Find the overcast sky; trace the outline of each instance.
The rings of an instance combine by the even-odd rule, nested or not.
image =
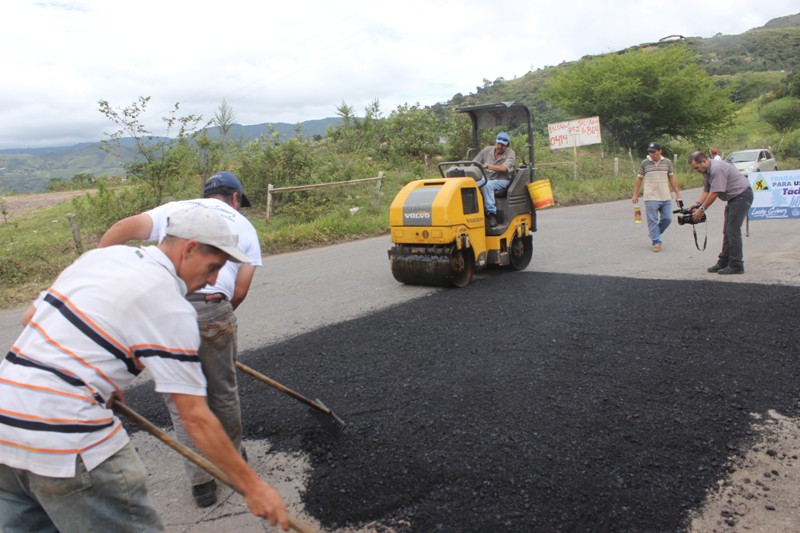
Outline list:
[[[233,109],[237,123],[294,122],[336,116],[336,107],[345,101],[361,117],[365,106],[377,98],[384,116],[404,103],[431,105],[458,94],[470,94],[487,79],[513,79],[535,69],[653,41],[672,34],[703,37],[741,33],[775,18],[800,12],[797,0],[675,0],[671,1],[635,0],[540,2],[533,0],[406,0],[296,0],[288,2],[241,0],[138,0],[134,2],[111,0],[2,1],[0,41],[2,80],[0,87],[0,149],[58,146],[101,140],[115,128],[98,110],[98,100],[106,100],[115,108],[127,107],[141,96],[152,96],[145,122],[154,134],[164,134],[161,119],[178,102],[181,115],[192,113],[211,120],[224,98]]]

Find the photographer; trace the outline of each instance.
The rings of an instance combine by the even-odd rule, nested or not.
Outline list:
[[[707,209],[718,198],[727,202],[724,215],[723,238],[722,250],[715,265],[708,268],[709,272],[723,275],[744,273],[741,227],[753,202],[753,192],[747,178],[739,172],[733,164],[724,160],[709,160],[705,153],[698,151],[689,156],[690,167],[703,175],[703,191],[694,207],[692,215],[696,222],[700,220]]]

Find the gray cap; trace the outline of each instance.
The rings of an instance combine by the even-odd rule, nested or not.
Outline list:
[[[217,248],[228,254],[233,261],[246,264],[250,263],[249,257],[238,248],[238,235],[233,234],[226,220],[213,209],[201,206],[193,206],[176,212],[168,217],[166,234],[174,237],[191,240]]]

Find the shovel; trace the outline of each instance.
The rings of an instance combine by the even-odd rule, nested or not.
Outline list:
[[[299,393],[247,366],[237,361],[236,367],[246,373],[282,392],[304,403],[310,407],[312,415],[316,417],[325,428],[337,435],[343,431],[345,425],[344,421],[318,399],[312,401]]]
[[[153,424],[139,413],[120,401],[113,400],[110,405],[115,413],[123,415],[135,423],[141,428],[157,438],[186,458],[205,470],[237,492],[241,494],[232,484],[225,473],[209,461],[186,446]],[[316,529],[299,519],[288,516],[289,527],[300,533],[316,533]]]

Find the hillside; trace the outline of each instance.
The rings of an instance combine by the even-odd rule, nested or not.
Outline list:
[[[773,19],[762,27],[752,29],[738,35],[726,35],[718,34],[710,38],[671,36],[658,42],[639,44],[614,53],[622,53],[643,48],[665,47],[680,44],[690,47],[701,58],[701,65],[718,86],[731,86],[733,101],[746,102],[775,89],[789,72],[797,71],[800,64],[800,13],[793,15]],[[465,105],[514,100],[525,102],[535,113],[535,129],[545,133],[547,124],[571,118],[549,105],[540,95],[540,91],[557,67],[548,67],[529,72],[519,78],[512,80],[498,79],[485,85],[469,95],[456,94],[449,103],[459,105]]]
[[[126,173],[120,162],[134,157],[133,143],[123,139],[120,144],[123,151],[120,157],[113,156],[102,149],[102,142],[92,143],[83,143],[69,147],[0,150],[0,193],[31,193],[44,191],[51,179],[58,178],[68,180],[77,174],[86,173],[99,177],[120,176]],[[256,139],[263,135],[270,135],[270,127],[278,133],[281,139],[288,139],[296,136],[295,125],[286,123],[265,123],[254,125],[234,125],[228,134],[230,138],[245,141]],[[324,136],[328,127],[339,124],[340,118],[328,118],[308,121],[300,123],[301,134],[308,137]],[[218,127],[208,128],[209,138],[218,139],[221,135]]]

